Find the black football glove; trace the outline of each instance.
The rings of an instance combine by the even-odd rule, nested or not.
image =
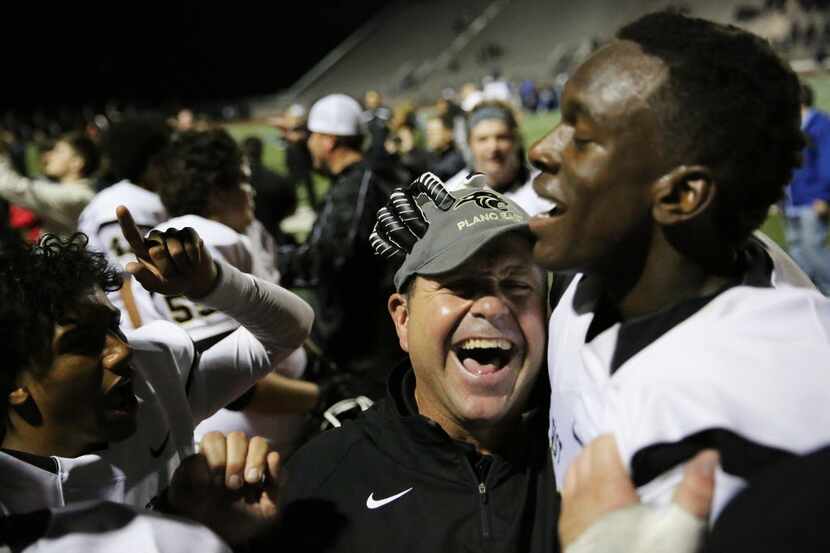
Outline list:
[[[426,233],[429,223],[424,216],[420,206],[430,200],[440,209],[446,211],[454,204],[455,199],[438,177],[427,171],[405,188],[397,188],[392,192],[386,205],[378,210],[376,223],[369,238],[375,254],[389,259],[402,260],[409,253],[416,242]]]

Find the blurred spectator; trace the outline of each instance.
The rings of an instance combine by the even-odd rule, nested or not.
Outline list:
[[[8,159],[0,156],[0,195],[8,201],[32,211],[41,221],[45,232],[64,235],[69,235],[76,230],[80,213],[95,195],[90,177],[99,167],[99,154],[97,146],[87,137],[77,132],[62,136],[43,157],[43,171],[46,176],[57,181],[57,183],[44,180],[33,180],[19,174],[13,169]]]
[[[281,232],[279,226],[281,221],[295,212],[298,201],[296,189],[289,180],[265,167],[262,162],[263,150],[263,142],[259,137],[249,136],[242,141],[242,148],[250,170],[250,183],[255,193],[255,216],[264,226],[280,243],[284,243],[288,238]]]
[[[408,173],[403,179],[407,183],[428,170],[430,165],[430,157],[428,152],[417,144],[417,137],[415,112],[411,104],[405,104],[395,111],[391,126],[392,130],[385,143],[385,149],[402,167]]]
[[[519,93],[523,109],[533,112],[536,111],[539,104],[539,95],[534,80],[526,79],[520,84]]]
[[[454,135],[454,117],[449,112],[441,115],[435,115],[429,118],[426,123],[426,142],[427,148],[433,155],[429,170],[443,180],[447,180],[460,171],[467,165],[462,152],[455,146]]]
[[[195,120],[192,110],[185,108],[179,110],[175,119],[175,129],[179,132],[184,132],[193,129]]]
[[[319,100],[311,108],[308,124],[311,135],[308,142],[315,170],[331,178],[331,185],[307,241],[298,248],[280,248],[279,262],[284,285],[289,287],[306,286],[314,291],[316,315],[312,338],[327,357],[343,370],[366,374],[367,395],[377,397],[382,394],[386,368],[400,357],[401,353],[387,319],[385,301],[392,287],[391,276],[382,260],[375,256],[368,240],[377,210],[385,204],[388,188],[369,166],[362,153],[362,108],[352,97],[334,93]]]
[[[474,109],[484,98],[483,94],[476,84],[472,83],[465,83],[461,88],[459,95],[461,100],[461,108],[468,113]]]
[[[132,295],[133,280],[123,267],[136,257],[122,235],[114,212],[119,205],[128,206],[140,230],[145,233],[169,218],[155,190],[157,185],[151,162],[168,144],[172,131],[163,118],[147,115],[126,118],[112,125],[104,136],[102,142],[102,150],[110,172],[109,178],[117,182],[98,193],[80,215],[78,222],[79,230],[88,236],[90,250],[106,253],[110,263],[121,269],[125,284],[120,289],[109,294],[110,300],[116,308],[131,315],[121,320],[124,328],[137,328],[141,324],[139,311]]]
[[[492,72],[485,81],[482,92],[484,100],[493,100],[508,103],[512,103],[513,97],[510,85],[501,75],[501,71],[497,69]]]
[[[526,164],[521,134],[515,116],[510,107],[500,102],[481,102],[468,116],[468,143],[472,156],[472,164],[459,172],[447,182],[447,187],[451,190],[467,185],[467,176],[473,172],[484,173],[488,184],[491,188],[502,193],[513,200],[529,213],[533,215],[549,210],[552,206],[549,202],[540,198],[533,189],[529,169]]]
[[[539,94],[538,109],[549,112],[558,109],[558,95],[554,86],[550,83],[544,83],[540,85],[538,93]]]
[[[319,207],[319,200],[315,191],[311,174],[312,162],[307,143],[309,134],[306,125],[306,110],[301,104],[292,104],[284,114],[277,118],[276,125],[281,132],[285,145],[285,161],[289,179],[295,187],[300,186],[304,187],[310,208],[316,212]]]
[[[441,116],[447,115],[452,118],[453,126],[453,139],[457,148],[461,151],[465,159],[469,159],[469,154],[467,146],[466,112],[448,95],[438,99],[435,104],[436,110],[436,115]]]
[[[389,128],[393,114],[392,110],[383,104],[383,99],[380,93],[374,90],[370,90],[365,93],[364,104],[363,122],[369,139],[369,143],[366,152],[366,156],[373,164],[387,159],[387,154],[385,147],[386,140],[389,134]]]
[[[830,216],[830,116],[813,108],[814,94],[810,85],[802,84],[802,127],[807,139],[807,146],[804,151],[802,166],[794,172],[786,197],[785,212],[787,220],[786,234],[791,255],[825,295],[830,295],[830,248],[827,244]]]

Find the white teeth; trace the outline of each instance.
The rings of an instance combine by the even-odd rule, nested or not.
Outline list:
[[[502,350],[509,351],[512,347],[511,343],[507,340],[503,339],[468,339],[461,343],[459,347],[466,350],[485,348],[497,348]]]

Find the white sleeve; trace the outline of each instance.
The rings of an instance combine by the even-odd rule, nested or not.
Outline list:
[[[302,345],[310,330],[313,319],[313,312],[308,304],[286,289],[244,273],[220,261],[220,282],[213,292],[199,301],[208,306],[225,312],[244,325],[202,353],[196,372],[192,376],[188,392],[192,412],[196,421],[203,420],[238,397]]]
[[[235,319],[257,339],[265,348],[273,365],[276,365],[304,343],[310,332],[314,317],[312,307],[297,295],[278,285],[242,272],[226,263],[217,261],[220,270],[219,283],[207,297],[197,299],[200,303],[223,312]]]

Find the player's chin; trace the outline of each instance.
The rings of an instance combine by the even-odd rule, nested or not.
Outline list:
[[[511,408],[513,403],[512,398],[508,395],[481,395],[469,396],[465,399],[463,407],[463,418],[472,424],[487,427],[497,424],[506,418],[512,410]]]
[[[535,263],[547,270],[552,271],[560,271],[573,269],[573,265],[565,254],[562,242],[556,234],[550,235],[544,231],[547,229],[538,230],[532,227],[530,228],[536,237],[533,247],[532,254]]]

